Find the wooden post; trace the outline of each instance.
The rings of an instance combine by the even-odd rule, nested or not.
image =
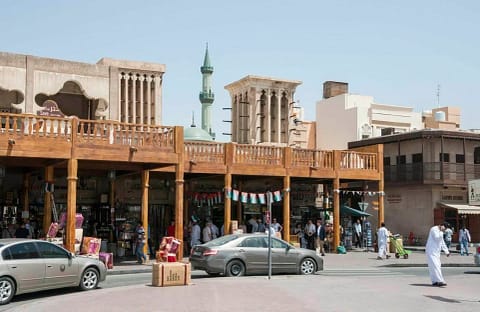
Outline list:
[[[283,209],[283,239],[288,242],[290,242],[290,175],[289,177],[288,175],[284,177],[283,186],[284,190]]]
[[[149,171],[147,170],[143,170],[141,174],[142,186],[142,194],[141,215],[141,219],[145,232],[145,239],[148,243],[149,234],[148,227],[149,227],[148,222],[149,218],[148,217],[148,206],[149,184]],[[148,253],[148,244],[146,244],[145,243],[143,252],[146,254]],[[152,257],[152,255],[149,256]]]
[[[51,193],[47,191],[45,191],[44,196],[44,205],[43,226],[43,230],[45,237],[52,222],[52,210]],[[53,166],[47,166],[44,171],[45,181],[49,183],[54,183],[54,170]]]
[[[378,200],[378,228],[380,228],[382,222],[384,222],[384,195],[385,197],[384,188],[384,173],[383,152],[383,144],[378,144],[380,145],[377,145],[378,170],[380,174],[379,185],[379,190],[378,188],[379,193]]]
[[[66,249],[72,252],[75,252],[74,248],[75,240],[75,228],[76,206],[77,184],[78,176],[77,178],[78,166],[78,159],[69,159],[68,163],[67,188],[67,222],[66,227],[65,240],[64,244]]]
[[[225,181],[224,179],[225,185],[225,192],[232,192],[232,181],[231,166],[233,162],[233,151],[234,147],[233,143],[228,143],[225,147],[225,160],[226,168]],[[225,196],[224,217],[224,234],[226,235],[231,233],[230,229],[231,213],[231,196]]]
[[[183,242],[177,251],[177,259],[182,261],[183,257],[184,245],[186,242],[183,241],[184,236],[183,229],[183,224],[184,194],[184,169],[185,149],[183,140],[184,136],[183,127],[178,127],[178,125],[175,129],[175,151],[178,156],[178,162],[175,168],[175,237]]]
[[[340,182],[339,178],[335,178],[333,182],[333,192],[334,214],[334,240],[333,249],[335,252],[336,248],[340,245],[340,191],[339,193]]]

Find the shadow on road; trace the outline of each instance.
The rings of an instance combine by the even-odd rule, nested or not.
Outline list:
[[[451,299],[439,296],[437,296],[425,295],[425,297],[439,301],[443,302],[452,303],[460,303],[462,302],[454,299]]]
[[[438,286],[433,286],[430,284],[419,283],[417,284],[410,284],[411,286],[426,287],[436,287]]]

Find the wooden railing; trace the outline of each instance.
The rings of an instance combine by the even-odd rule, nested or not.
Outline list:
[[[334,155],[333,151],[310,150],[304,149],[292,149],[292,167],[303,167],[319,169],[333,169]]]
[[[280,147],[275,147],[252,145],[245,145],[234,145],[233,159],[233,163],[236,164],[266,165],[283,166],[284,162],[284,156],[283,152],[284,148]]]
[[[372,170],[378,170],[377,158],[377,154],[373,153],[368,153],[349,151],[341,151],[340,158],[340,169],[349,169]]]
[[[225,164],[225,143],[213,143],[201,142],[185,141],[185,158],[187,161],[198,162],[206,162],[220,164]]]
[[[174,149],[174,127],[120,123],[115,121],[93,120],[78,120],[78,130],[76,136],[77,142],[81,143],[127,145],[138,147],[149,147],[163,149]]]
[[[0,113],[0,134],[53,138],[59,138],[82,144],[86,143],[106,145],[125,145],[173,150],[175,138],[175,132],[174,127],[151,125],[128,124],[114,121],[94,120],[85,120],[74,118],[68,118],[41,116],[28,114],[16,114]],[[77,129],[77,131],[72,131],[72,129]]]

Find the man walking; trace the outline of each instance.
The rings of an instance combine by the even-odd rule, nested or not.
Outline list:
[[[438,226],[434,226],[430,229],[426,247],[426,252],[427,258],[430,277],[433,286],[445,286],[447,285],[444,280],[441,269],[440,252],[444,251],[447,257],[450,255],[449,251],[445,244],[443,237],[443,233],[448,226],[446,222]]]
[[[316,222],[316,233],[315,238],[317,255],[319,253],[323,256],[325,256],[324,250],[325,230],[325,229],[322,223],[322,219],[320,217]]]
[[[382,221],[381,226],[378,230],[377,235],[378,253],[377,260],[383,260],[385,256],[386,260],[390,257],[387,253],[387,245],[388,237],[389,235],[384,222],[383,223]]]
[[[460,250],[461,255],[462,257],[465,253],[467,257],[469,255],[468,250],[468,246],[471,240],[471,237],[468,229],[463,225],[459,232],[459,241],[461,249]]]
[[[361,220],[359,219],[357,219],[357,221],[354,225],[355,239],[356,237],[355,247],[363,248],[362,247],[362,242],[363,238],[362,231],[362,227]]]

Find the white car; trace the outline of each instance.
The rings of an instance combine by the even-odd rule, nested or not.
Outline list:
[[[0,239],[0,305],[9,303],[15,295],[25,293],[57,288],[77,286],[83,290],[89,290],[97,288],[99,282],[105,280],[106,276],[106,268],[104,264],[97,259],[80,256],[75,255],[63,248],[49,242],[40,240],[24,239]]]

